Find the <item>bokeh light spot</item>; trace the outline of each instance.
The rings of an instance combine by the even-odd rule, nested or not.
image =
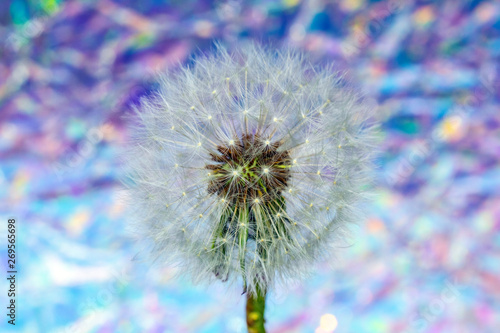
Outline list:
[[[337,328],[338,324],[337,318],[332,314],[324,314],[320,319],[320,325],[318,328],[320,333],[321,332],[328,333],[332,332]]]

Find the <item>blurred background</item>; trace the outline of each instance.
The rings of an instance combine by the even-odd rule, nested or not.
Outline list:
[[[191,61],[190,56],[212,50],[215,40],[230,48],[250,40],[273,45],[291,44],[310,53],[319,62],[334,62],[337,69],[346,70],[372,104],[383,127],[374,201],[367,207],[367,219],[353,229],[352,246],[337,253],[334,271],[324,263],[318,265],[317,274],[298,287],[273,292],[268,299],[267,326],[270,333],[500,332],[500,114],[499,109],[500,3],[496,1],[414,1],[410,0],[270,1],[219,0],[211,3],[202,1],[116,0],[2,0],[0,4],[0,203],[1,271],[7,272],[6,223],[8,216],[17,218],[18,270],[17,324],[13,328],[1,312],[0,332],[95,332],[245,332],[244,301],[237,286],[227,292],[223,284],[208,288],[194,286],[185,280],[172,279],[174,268],[140,266],[131,261],[135,253],[124,227],[124,208],[120,200],[117,152],[128,136],[123,119],[140,97],[155,89],[154,72]],[[0,279],[0,309],[7,305],[5,277]]]

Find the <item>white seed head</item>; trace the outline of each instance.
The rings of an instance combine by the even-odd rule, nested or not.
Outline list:
[[[151,257],[166,263],[178,265],[198,282],[217,279],[233,281],[244,278],[248,292],[255,292],[256,288],[267,289],[278,283],[285,284],[304,277],[318,259],[327,257],[330,249],[344,240],[348,224],[359,220],[360,200],[364,198],[372,167],[372,158],[376,150],[374,126],[370,112],[359,95],[343,79],[325,67],[314,67],[307,55],[292,50],[274,51],[255,46],[251,46],[231,54],[220,47],[214,55],[197,57],[194,64],[161,76],[157,93],[143,99],[138,108],[140,114],[138,124],[132,128],[130,147],[125,156],[130,215],[138,240],[142,241]],[[204,107],[194,107],[199,100]]]

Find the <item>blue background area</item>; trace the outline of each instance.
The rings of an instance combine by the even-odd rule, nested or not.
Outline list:
[[[237,286],[200,287],[172,277],[175,267],[149,267],[132,262],[135,250],[125,231],[117,153],[128,135],[123,118],[140,97],[153,91],[155,71],[190,61],[191,55],[212,50],[215,40],[230,48],[250,40],[274,45],[291,44],[308,52],[319,62],[334,62],[337,69],[346,70],[372,104],[383,129],[374,200],[367,208],[367,217],[355,229],[351,247],[338,251],[332,271],[325,262],[318,265],[317,274],[303,284],[289,290],[275,290],[269,297],[267,316],[268,332],[370,332],[497,332],[500,325],[500,130],[498,60],[500,53],[499,1],[364,1],[215,1],[118,1],[2,0],[0,7],[0,222],[13,215],[18,221],[18,323],[13,329],[1,313],[0,332],[245,332],[244,301]],[[1,229],[1,272],[6,272],[6,226]],[[0,285],[0,308],[6,307],[6,283],[2,277]]]

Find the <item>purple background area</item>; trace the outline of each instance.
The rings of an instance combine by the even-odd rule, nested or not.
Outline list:
[[[10,215],[18,220],[18,316],[16,328],[7,325],[4,310],[0,311],[2,332],[245,332],[244,303],[237,285],[227,292],[224,285],[197,287],[184,280],[172,279],[175,267],[149,267],[131,262],[136,250],[126,236],[117,153],[128,135],[123,119],[138,98],[154,90],[154,72],[190,61],[189,56],[211,50],[216,40],[230,48],[251,39],[272,45],[291,44],[310,53],[319,61],[334,62],[339,69],[347,70],[376,110],[376,116],[382,124],[381,149],[374,200],[367,208],[367,218],[355,228],[351,247],[339,250],[333,271],[323,262],[312,279],[290,290],[276,290],[269,298],[267,316],[268,332],[362,333],[411,332],[498,332],[500,325],[500,114],[499,105],[500,3],[496,1],[377,1],[355,0],[301,2],[296,0],[274,1],[179,1],[163,2],[151,0],[25,1],[3,0],[0,6],[0,176],[1,272],[6,272],[6,222]],[[6,307],[6,280],[0,278],[0,308]]]

